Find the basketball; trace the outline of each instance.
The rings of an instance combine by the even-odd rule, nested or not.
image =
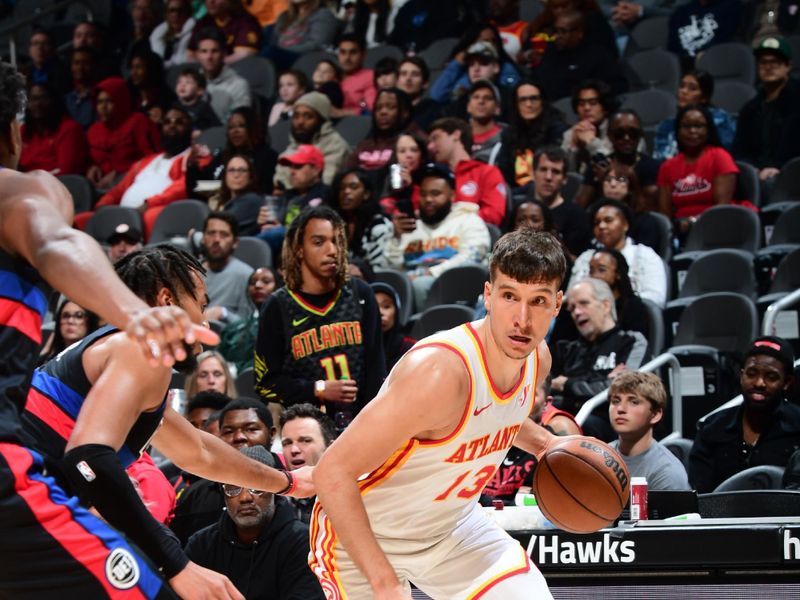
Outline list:
[[[535,471],[533,488],[538,505],[544,515],[558,528],[575,533],[589,533],[606,527],[615,521],[628,502],[630,477],[624,462],[617,452],[604,443],[594,438],[575,436],[553,442],[541,459]]]

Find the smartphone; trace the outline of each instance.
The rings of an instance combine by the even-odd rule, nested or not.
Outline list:
[[[406,197],[397,199],[396,203],[396,207],[398,211],[405,214],[409,217],[414,218],[415,214],[413,204],[410,198]]]

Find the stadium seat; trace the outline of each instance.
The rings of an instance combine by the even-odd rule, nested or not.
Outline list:
[[[385,268],[374,268],[375,280],[389,285],[398,293],[401,302],[401,306],[397,317],[400,324],[403,328],[407,323],[414,310],[414,296],[412,283],[406,273],[398,270]]]
[[[646,309],[648,320],[648,332],[647,337],[648,345],[648,349],[652,356],[656,356],[661,353],[665,345],[665,339],[663,315],[662,309],[656,304],[650,300],[646,299],[641,299]]]
[[[403,57],[403,51],[399,48],[392,45],[384,44],[367,50],[364,60],[364,67],[372,70],[380,60],[386,57],[393,58],[399,62]]]
[[[687,470],[689,462],[688,460],[693,442],[692,440],[685,438],[673,438],[668,440],[662,440],[659,442],[674,454],[682,463]]]
[[[696,431],[696,420],[735,395],[738,381],[736,374],[741,365],[742,357],[758,332],[758,322],[755,304],[746,296],[728,292],[718,292],[697,297],[686,307],[681,316],[673,344],[667,351],[675,355],[681,366],[680,373],[672,373],[672,377],[681,377],[682,425],[682,435],[693,439]]]
[[[148,244],[154,244],[173,241],[173,238],[186,238],[190,229],[202,230],[203,224],[210,211],[206,203],[195,200],[180,200],[167,205],[157,217]]]
[[[449,329],[470,321],[474,318],[474,310],[470,307],[458,304],[445,304],[431,307],[424,311],[418,321],[415,323],[411,332],[411,337],[418,340],[443,330]]]
[[[143,230],[143,225],[141,215],[137,210],[132,208],[114,205],[100,207],[91,217],[86,226],[85,232],[102,244],[106,244],[108,239],[118,225],[125,223],[132,227],[136,227],[141,233]]]
[[[769,238],[767,246],[758,250],[756,257],[756,266],[757,274],[763,293],[769,287],[770,283],[777,275],[774,271],[786,256],[800,247],[800,203],[791,203],[790,207],[778,214],[776,223],[768,228]]]
[[[264,57],[253,55],[244,58],[230,64],[231,68],[248,82],[253,93],[268,99],[276,95],[276,72],[275,67],[271,60]]]
[[[658,228],[659,232],[659,240],[658,247],[654,249],[660,257],[665,261],[669,261],[672,255],[672,231],[673,233],[672,221],[666,215],[652,210],[649,214]]]
[[[573,109],[572,104],[572,97],[565,97],[552,102],[552,107],[560,111],[564,117],[565,122],[571,126],[576,125],[578,118]]]
[[[545,8],[543,0],[526,0],[520,3],[520,11],[519,16],[521,20],[529,23],[541,13]]]
[[[757,302],[759,315],[764,316],[768,307],[790,293],[800,288],[800,246],[795,246],[794,250],[785,255],[779,263],[765,295],[759,297]],[[788,340],[794,349],[796,356],[800,354],[800,342],[796,325],[800,316],[797,305],[783,308],[776,323],[776,334]]]
[[[566,202],[571,202],[574,200],[583,181],[583,177],[578,173],[570,171],[566,175],[564,183],[562,188],[561,193]]]
[[[95,195],[94,188],[86,178],[80,175],[59,175],[57,179],[66,187],[72,198],[75,214],[91,210],[93,206]]]
[[[734,198],[739,201],[749,201],[757,207],[761,206],[760,180],[759,179],[758,170],[752,165],[743,161],[736,161],[736,165],[740,168],[737,176],[736,187],[734,194]]]
[[[284,120],[282,119],[278,121],[268,129],[268,140],[271,148],[280,154],[286,149],[289,144],[289,138],[291,127],[291,121],[288,119]]]
[[[737,116],[744,105],[756,95],[757,91],[752,84],[739,81],[721,81],[715,85],[712,101],[713,105],[728,112],[733,116]]]
[[[752,48],[747,44],[736,42],[727,42],[710,47],[701,54],[696,62],[696,69],[707,71],[713,76],[715,83],[719,84],[724,81],[736,81],[751,85],[755,83],[756,70],[754,57]]]
[[[800,514],[800,491],[788,490],[741,490],[737,491],[716,492],[698,495],[699,512],[702,518],[727,518],[772,517],[794,517]]]
[[[265,267],[271,267],[273,259],[270,246],[264,241],[257,237],[243,236],[239,238],[238,243],[233,255],[238,259],[246,263],[254,269]]]
[[[433,75],[433,71],[444,68],[449,61],[453,50],[459,41],[458,38],[442,38],[433,42],[426,48],[419,52],[419,56],[423,59]],[[431,83],[436,79],[431,75]]]
[[[259,398],[254,389],[255,379],[254,368],[247,368],[237,375],[235,382],[236,390],[239,396],[254,398]]]
[[[625,62],[635,77],[636,81],[631,83],[638,85],[638,89],[657,89],[665,91],[673,95],[677,93],[681,75],[680,64],[677,56],[665,50],[658,48],[654,48],[646,51],[639,52],[627,58]]]
[[[466,264],[445,271],[437,277],[429,291],[425,308],[445,304],[459,304],[474,308],[478,298],[484,292],[484,284],[490,279],[487,266],[476,264]]]
[[[227,128],[224,126],[215,126],[204,130],[201,132],[196,141],[197,144],[205,144],[212,152],[224,149],[227,144]]]
[[[334,53],[321,50],[304,53],[292,64],[292,68],[305,73],[310,82],[312,79],[313,73],[320,61],[327,59],[339,64]]]
[[[664,120],[675,116],[677,109],[677,101],[675,93],[671,93],[660,89],[648,89],[627,93],[622,101],[621,108],[635,110],[639,116],[643,129],[654,129]]]
[[[630,33],[630,38],[624,54],[629,56],[642,51],[657,48],[666,48],[668,39],[669,29],[669,17],[649,17],[638,22],[633,28]]]
[[[717,486],[713,492],[722,492],[748,490],[782,489],[782,480],[785,468],[773,465],[761,465],[746,469],[729,477]]]
[[[490,236],[490,250],[493,249],[498,239],[502,236],[502,232],[500,228],[495,225],[490,223],[486,223],[486,226],[489,232]]]
[[[371,128],[372,124],[371,116],[359,115],[354,116],[346,116],[339,120],[334,127],[338,133],[342,136],[351,148],[355,148],[358,143],[365,139]]]
[[[800,157],[795,157],[784,165],[776,178],[772,192],[768,200],[769,204],[792,201],[800,201]]]

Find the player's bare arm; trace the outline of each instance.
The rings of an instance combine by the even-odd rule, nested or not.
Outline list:
[[[209,480],[276,493],[282,491],[288,486],[287,474],[248,458],[218,438],[196,428],[172,409],[167,409],[161,427],[153,439],[153,445],[176,465],[184,470]],[[296,487],[289,495],[299,498],[313,496],[314,489],[311,477],[312,467],[305,467],[291,472]]]
[[[73,216],[72,201],[66,189],[56,178],[46,173],[21,174],[6,169],[1,180],[5,194],[0,201],[0,246],[9,253],[23,258],[38,271],[49,284],[82,306],[100,315],[110,323],[128,332],[151,360],[151,364],[161,363],[168,366],[186,357],[183,343],[192,344],[197,340],[210,344],[218,343],[217,335],[203,327],[192,324],[185,312],[176,307],[151,308],[133,294],[116,276],[107,258],[98,244],[89,236],[70,227]]]
[[[466,371],[461,361],[453,352],[440,348],[421,348],[412,351],[401,360],[390,375],[385,388],[354,420],[323,456],[314,473],[317,494],[345,548],[374,589],[376,598],[402,598],[400,582],[372,532],[357,483],[359,477],[376,469],[394,452],[411,438],[434,439],[446,436],[454,430],[462,415],[469,393]]]
[[[524,421],[514,442],[515,446],[539,458],[545,452],[547,445],[558,438],[540,425],[539,425],[529,418]],[[546,378],[550,371],[552,359],[547,343],[543,341],[537,346],[539,364],[536,385],[539,386]]]

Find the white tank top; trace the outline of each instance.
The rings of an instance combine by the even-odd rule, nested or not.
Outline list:
[[[378,538],[413,541],[424,546],[435,544],[454,529],[457,523],[467,516],[476,504],[481,492],[505,456],[522,424],[531,412],[535,398],[535,385],[538,367],[538,353],[534,352],[526,359],[517,382],[510,391],[504,394],[494,385],[487,368],[484,349],[475,329],[475,322],[433,335],[418,342],[414,348],[437,347],[453,352],[461,358],[469,374],[470,392],[461,420],[451,435],[439,440],[425,440],[411,439],[397,450],[377,469],[360,480],[359,484],[372,529]]]

